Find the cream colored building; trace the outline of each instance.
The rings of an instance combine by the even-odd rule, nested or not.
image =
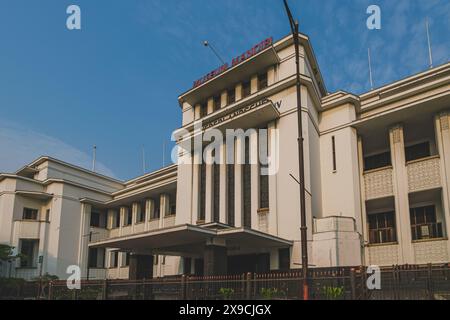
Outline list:
[[[198,164],[199,153],[180,151],[180,163],[123,183],[50,158],[41,158],[15,173],[0,175],[0,243],[9,243],[33,257],[18,262],[9,269],[15,276],[35,277],[41,268],[37,257],[43,256],[42,270],[63,278],[68,265],[80,265],[84,277],[97,278],[129,278],[136,279],[177,274],[217,274],[267,271],[301,267],[299,186],[291,176],[298,177],[297,128],[294,51],[292,37],[288,36],[261,49],[237,64],[205,78],[178,98],[183,117],[181,127],[176,133],[185,132],[178,142],[181,146],[197,136],[195,125],[201,120],[203,135],[212,130],[267,128],[269,133],[269,156],[276,160],[277,173],[267,176],[261,175],[261,164]],[[310,264],[317,267],[338,266],[440,263],[449,261],[450,249],[448,234],[450,227],[450,63],[429,70],[358,96],[342,91],[328,95],[308,37],[301,35],[302,111],[305,158],[306,208],[308,224],[308,251]],[[243,153],[252,159],[260,145],[257,134],[252,133],[246,140],[234,139],[236,157]]]

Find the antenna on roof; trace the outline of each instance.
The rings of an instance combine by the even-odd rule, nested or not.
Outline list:
[[[92,170],[94,173],[96,170],[96,153],[97,147],[95,144],[93,147],[93,155]]]
[[[217,57],[222,63],[223,64],[225,64],[225,62],[215,49],[213,45],[207,41],[205,40],[203,43],[205,47],[209,47]]]
[[[371,55],[370,48],[368,48],[368,58],[369,70],[369,74],[371,90],[375,89],[374,88],[373,77],[372,72],[371,59]]]
[[[433,68],[433,64],[432,51],[431,41],[429,29],[429,21],[427,16],[426,21],[426,26],[427,38],[428,44],[429,60],[430,68]]]
[[[146,165],[145,152],[145,148],[146,147],[142,146],[142,158],[143,174],[147,173],[146,172]]]

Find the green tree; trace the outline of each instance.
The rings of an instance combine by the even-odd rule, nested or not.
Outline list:
[[[19,258],[19,256],[18,255],[14,255],[14,247],[8,246],[10,245],[0,244],[0,261],[10,261]]]

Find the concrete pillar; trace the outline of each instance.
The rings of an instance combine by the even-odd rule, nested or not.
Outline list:
[[[219,214],[219,219],[220,223],[226,224],[227,222],[227,196],[228,198],[227,191],[227,175],[226,152],[226,143],[224,143],[221,147],[220,171],[220,191]]]
[[[137,224],[137,218],[139,210],[140,212],[140,207],[138,203],[132,203],[131,207],[132,221],[132,232],[134,233],[136,222]]]
[[[134,254],[130,255],[129,272],[129,280],[134,280],[153,279],[153,256],[149,255],[137,255]]]
[[[401,125],[397,125],[389,130],[391,154],[393,169],[393,178],[395,202],[397,233],[397,237],[399,244],[399,264],[410,264],[414,263],[414,256],[412,244],[408,191],[408,179],[405,156],[405,152],[403,128]]]
[[[170,206],[169,199],[169,195],[165,194],[161,194],[160,197],[160,222],[159,227],[162,228],[164,227],[164,219],[169,213]]]
[[[259,182],[260,168],[258,158],[258,132],[256,131],[251,134],[250,139],[250,149],[249,156],[250,154],[251,174],[251,228],[255,230],[259,229],[258,219],[259,199],[259,194],[260,186]]]
[[[268,86],[269,86],[273,85],[276,81],[275,76],[275,67],[273,66],[268,69]]]
[[[214,240],[208,240],[204,249],[204,276],[214,276],[227,275],[227,249],[224,242],[219,243]]]
[[[235,142],[235,227],[239,228],[243,226],[243,166],[238,159],[240,159],[243,157],[242,152],[242,143],[245,142],[240,139],[236,139]]]
[[[227,104],[227,91],[223,91],[221,95],[221,108],[224,108]]]
[[[120,207],[119,211],[120,219],[120,224],[119,229],[120,229],[119,233],[121,237],[123,233],[123,228],[125,224],[126,210],[126,208],[124,207]]]
[[[367,265],[370,263],[369,258],[369,250],[366,250],[366,244],[369,243],[368,228],[366,205],[365,183],[364,178],[364,162],[363,145],[362,138],[358,136],[358,151],[359,173],[360,177],[361,207],[362,234],[363,241],[364,243],[362,259],[363,259],[362,264]]]
[[[249,90],[251,90],[251,94],[253,94],[257,92],[258,90],[258,79],[257,75],[255,75],[251,77],[251,81],[250,85],[251,89]]]
[[[212,154],[212,150],[208,150],[207,152],[208,162],[207,161],[206,168],[206,183],[205,202],[206,200],[205,207],[205,223],[211,223],[213,220],[213,215],[212,217],[213,209],[213,165],[208,163],[211,163]]]
[[[196,104],[194,107],[194,120],[198,120],[201,119],[201,106],[200,104]]]
[[[208,115],[214,112],[214,100],[213,98],[209,98],[207,102],[207,113]]]
[[[90,219],[92,206],[83,202],[82,207],[82,212],[80,230],[80,241],[78,259],[78,264],[80,267],[82,272],[81,276],[82,278],[86,277],[88,264],[88,251],[89,251],[88,247],[89,241],[90,223]],[[41,242],[45,242],[42,236],[39,245],[41,248]],[[43,225],[47,225],[46,223]]]
[[[450,115],[448,112],[444,112],[436,117],[435,122],[436,138],[437,146],[439,151],[440,159],[441,169],[442,197],[442,202],[444,213],[444,217],[446,226],[445,235],[448,239],[450,232]],[[450,241],[447,241],[448,254],[450,257]]]
[[[274,174],[269,175],[269,215],[268,219],[269,223],[269,233],[273,235],[278,235],[278,223],[277,200],[277,180],[279,160],[278,158],[279,152],[279,134],[276,127],[276,122],[274,121],[268,124],[268,145],[270,161],[269,166],[270,171]]]
[[[195,152],[193,158],[192,171],[193,169],[192,186],[192,214],[191,219],[192,223],[198,223],[200,210],[200,175],[202,156],[201,152]]]

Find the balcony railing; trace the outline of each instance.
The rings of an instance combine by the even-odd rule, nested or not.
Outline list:
[[[90,242],[100,242],[108,239],[137,234],[149,231],[156,230],[160,228],[161,218],[157,218],[151,220],[147,222],[142,222],[120,227],[120,228],[107,229],[91,227],[92,236],[91,237]],[[176,222],[176,215],[168,215],[162,219],[162,228],[166,228],[175,226]]]
[[[364,173],[364,177],[365,193],[366,200],[370,200],[375,199],[391,196],[394,194],[393,187],[393,167],[386,167],[384,168],[376,169],[368,171]]]
[[[409,192],[414,192],[438,188],[441,187],[441,175],[440,160],[439,156],[434,156],[426,158],[412,161],[407,163],[408,181],[408,186]]]

